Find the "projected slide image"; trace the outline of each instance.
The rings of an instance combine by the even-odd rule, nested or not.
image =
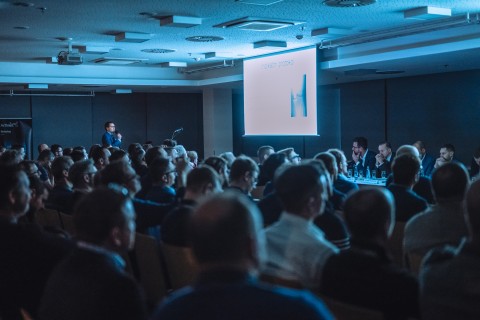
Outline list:
[[[290,100],[291,106],[291,117],[295,117],[297,115],[297,111],[298,109],[302,113],[303,117],[307,117],[307,111],[306,90],[306,75],[304,74],[302,78],[301,85],[299,90],[295,89],[291,89],[291,102]]]
[[[244,99],[245,135],[317,135],[316,66],[316,49],[299,50],[244,61]]]

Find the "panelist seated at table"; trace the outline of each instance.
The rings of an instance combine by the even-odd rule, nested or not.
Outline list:
[[[391,172],[391,164],[395,156],[395,152],[392,151],[391,143],[385,141],[379,144],[378,149],[379,153],[375,157],[376,161],[375,165],[375,169],[372,173],[372,177],[375,178],[381,177],[384,170],[386,178]]]
[[[364,137],[357,137],[353,139],[352,152],[352,160],[349,165],[349,169],[355,170],[356,169],[360,175],[365,176],[368,167],[370,171],[374,170],[376,161],[375,157],[376,153],[373,151],[368,149],[368,140]]]

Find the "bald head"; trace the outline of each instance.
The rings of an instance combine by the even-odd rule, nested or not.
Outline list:
[[[367,240],[377,238],[387,238],[393,230],[393,222],[395,221],[394,212],[394,202],[393,197],[389,191],[385,189],[371,188],[365,188],[352,193],[346,200],[344,208],[345,218],[348,226],[352,234],[353,238]]]
[[[212,197],[198,206],[193,215],[191,221],[191,236],[193,251],[198,261],[201,265],[212,264],[235,264],[241,267],[246,267],[257,266],[259,262],[259,255],[262,251],[263,241],[259,241],[259,232],[262,226],[261,217],[257,208],[250,203],[247,198],[229,192]]]
[[[468,192],[466,197],[467,213],[468,214],[467,219],[469,225],[472,238],[475,239],[480,240],[480,180],[475,180],[477,181],[473,182]]]
[[[432,176],[432,187],[433,193],[437,202],[446,201],[463,201],[466,193],[469,182],[469,175],[464,165],[456,162],[450,162],[434,170]]]
[[[399,147],[396,152],[396,157],[401,157],[399,156],[406,155],[413,156],[419,158],[419,152],[417,148],[411,145],[403,145]]]

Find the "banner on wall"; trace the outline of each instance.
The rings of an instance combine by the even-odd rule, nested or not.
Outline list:
[[[26,154],[26,158],[31,159],[32,153],[32,118],[0,118],[0,144],[8,148],[9,148],[13,145],[19,144],[24,146]]]

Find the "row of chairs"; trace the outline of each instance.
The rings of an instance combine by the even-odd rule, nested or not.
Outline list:
[[[170,291],[178,289],[192,283],[197,273],[198,267],[190,248],[178,247],[165,244],[159,244],[155,238],[144,234],[137,233],[136,237],[134,250],[127,254],[122,254],[122,258],[126,261],[126,270],[137,278],[145,293],[147,304],[151,307],[156,306]],[[43,209],[37,213],[35,219],[37,223],[44,227],[61,229],[65,231],[73,237],[75,233],[72,216],[53,209]]]

